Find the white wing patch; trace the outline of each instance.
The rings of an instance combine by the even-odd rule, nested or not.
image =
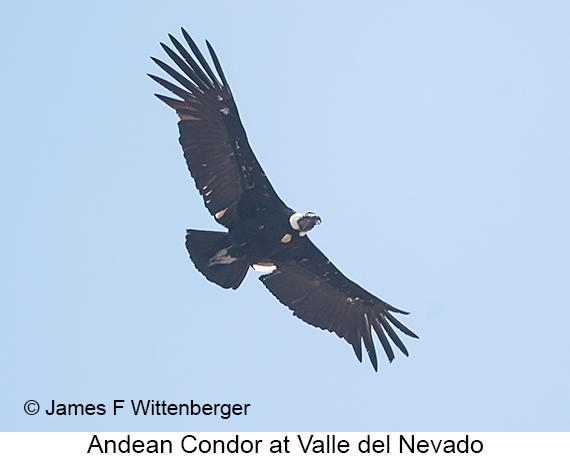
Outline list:
[[[254,270],[262,272],[270,272],[276,269],[276,266],[273,264],[253,264],[252,266]]]
[[[220,211],[215,214],[215,218],[218,220],[223,217],[226,212],[228,208],[227,208]]]

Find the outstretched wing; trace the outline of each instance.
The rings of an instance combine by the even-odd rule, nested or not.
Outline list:
[[[284,205],[267,179],[248,142],[246,133],[240,119],[236,105],[216,54],[207,41],[208,48],[218,75],[213,72],[203,55],[186,31],[182,29],[183,35],[194,56],[175,38],[169,34],[170,39],[179,54],[161,42],[162,47],[178,68],[178,70],[153,57],[154,62],[179,84],[175,84],[153,75],[149,76],[177,96],[179,100],[157,94],[158,98],[176,110],[179,117],[180,141],[189,170],[209,211],[219,223],[229,228],[235,227],[242,220],[253,216],[277,205]]]
[[[361,339],[363,340],[374,369],[378,371],[377,358],[372,336],[371,327],[376,333],[390,362],[394,359],[394,353],[386,334],[399,349],[407,356],[407,349],[392,327],[393,326],[410,337],[419,338],[415,334],[396,319],[390,312],[409,314],[377,298],[343,275],[317,247],[306,237],[298,237],[289,249],[282,252],[273,260],[277,268],[270,274],[259,278],[275,297],[293,311],[294,315],[314,326],[335,333],[352,345],[358,359],[362,361]]]

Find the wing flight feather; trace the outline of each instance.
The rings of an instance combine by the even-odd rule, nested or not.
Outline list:
[[[177,99],[158,94],[156,96],[176,111],[180,119],[179,125],[180,141],[189,170],[208,210],[219,223],[231,229],[244,220],[280,205],[286,206],[278,196],[265,175],[250,146],[233,97],[219,61],[211,46],[207,43],[218,77],[213,71],[195,43],[183,28],[182,33],[191,50],[192,54],[172,35],[170,39],[176,51],[167,45],[160,44],[177,69],[158,59],[151,59],[177,83],[170,82],[158,76],[148,75],[154,80],[179,98]]]
[[[261,281],[278,300],[292,310],[294,315],[314,326],[334,333],[351,344],[358,359],[362,362],[362,340],[374,369],[377,371],[378,365],[371,329],[373,328],[390,362],[394,359],[394,353],[390,344],[390,340],[407,356],[408,352],[405,346],[390,324],[410,337],[419,338],[414,333],[398,321],[391,312],[407,314],[374,296],[342,274],[307,237],[297,239],[288,250],[284,250],[273,260],[277,268],[271,273],[260,277]]]

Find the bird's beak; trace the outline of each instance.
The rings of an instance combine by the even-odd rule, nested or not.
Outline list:
[[[318,225],[322,222],[321,218],[317,215],[313,213],[308,213],[300,219],[298,223],[299,225],[299,230],[303,232],[307,232],[313,228],[314,226]]]

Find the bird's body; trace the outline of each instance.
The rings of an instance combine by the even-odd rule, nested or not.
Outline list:
[[[294,230],[289,221],[296,212],[284,206],[265,210],[251,217],[246,218],[227,232],[219,232],[188,230],[186,244],[192,260],[198,269],[210,280],[225,288],[237,289],[241,283],[250,266],[272,269],[279,258],[284,256],[283,251],[289,251],[292,245],[296,245],[301,237],[298,231]]]
[[[252,151],[229,86],[213,49],[208,47],[220,80],[212,70],[190,36],[181,30],[194,56],[174,37],[170,38],[179,55],[166,45],[161,45],[183,74],[158,59],[152,59],[180,85],[150,75],[153,79],[175,94],[179,99],[156,95],[175,110],[179,117],[180,141],[189,170],[208,209],[216,221],[227,228],[227,233],[189,229],[186,238],[186,247],[195,266],[209,280],[225,288],[237,289],[244,279],[249,268],[272,272],[259,278],[277,299],[293,310],[294,314],[309,324],[335,333],[351,344],[358,358],[362,360],[361,340],[363,340],[373,366],[377,370],[377,361],[371,330],[375,331],[390,361],[395,357],[386,335],[407,355],[407,350],[390,324],[409,336],[418,337],[392,316],[389,312],[406,313],[377,298],[344,276],[305,235],[322,220],[314,213],[301,214],[288,207],[275,192]]]

